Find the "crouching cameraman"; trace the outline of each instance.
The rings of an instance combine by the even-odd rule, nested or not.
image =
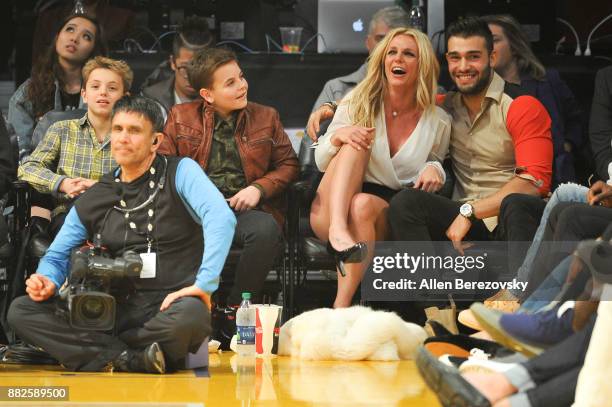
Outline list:
[[[186,355],[197,350],[210,332],[210,293],[217,288],[220,273],[231,244],[235,225],[235,217],[222,196],[195,162],[187,158],[165,157],[156,153],[161,143],[163,123],[156,103],[146,98],[125,96],[113,108],[111,138],[111,152],[119,167],[107,174],[81,197],[70,211],[62,228],[41,262],[37,271],[26,282],[28,295],[16,299],[10,306],[8,321],[22,339],[45,350],[69,369],[79,371],[98,371],[111,369],[118,371],[162,373],[180,368]],[[69,273],[71,252],[86,242],[96,242],[96,247],[119,259],[130,257],[129,250],[141,254],[143,267],[138,276],[113,282],[125,291],[125,286],[130,286],[129,294],[120,295],[111,290],[116,300],[115,333],[75,326],[71,311],[59,312],[66,304],[56,295]]]

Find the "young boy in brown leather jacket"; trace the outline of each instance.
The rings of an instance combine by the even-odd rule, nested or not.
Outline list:
[[[213,48],[197,52],[188,68],[189,81],[199,92],[201,100],[174,106],[170,112],[164,129],[165,137],[160,149],[161,154],[187,156],[198,162],[222,194],[236,214],[237,222],[233,243],[243,250],[235,270],[234,284],[226,301],[217,297],[218,303],[226,303],[227,307],[215,310],[223,315],[223,328],[217,335],[224,347],[235,331],[235,312],[240,303],[242,292],[252,292],[255,302],[259,300],[266,276],[282,251],[282,225],[284,221],[285,206],[284,193],[288,184],[297,178],[299,170],[297,158],[276,109],[247,101],[248,84],[233,52],[225,49]]]

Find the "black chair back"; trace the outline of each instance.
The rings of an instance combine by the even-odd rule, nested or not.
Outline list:
[[[56,122],[64,120],[69,120],[81,118],[85,115],[86,111],[85,109],[73,109],[75,110],[61,111],[51,111],[47,113],[40,119],[35,128],[32,137],[32,149],[36,148],[46,133],[50,126]]]

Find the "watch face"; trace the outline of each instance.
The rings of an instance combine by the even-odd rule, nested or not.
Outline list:
[[[472,214],[472,206],[469,204],[463,204],[460,208],[460,214],[465,217],[470,217]]]

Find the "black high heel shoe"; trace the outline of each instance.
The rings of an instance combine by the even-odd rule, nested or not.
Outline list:
[[[334,256],[335,262],[337,267],[340,272],[341,276],[347,276],[344,267],[344,263],[359,263],[363,261],[367,255],[367,244],[364,242],[359,242],[352,246],[344,250],[340,251],[336,250],[331,244],[328,240],[327,249],[328,253]]]

